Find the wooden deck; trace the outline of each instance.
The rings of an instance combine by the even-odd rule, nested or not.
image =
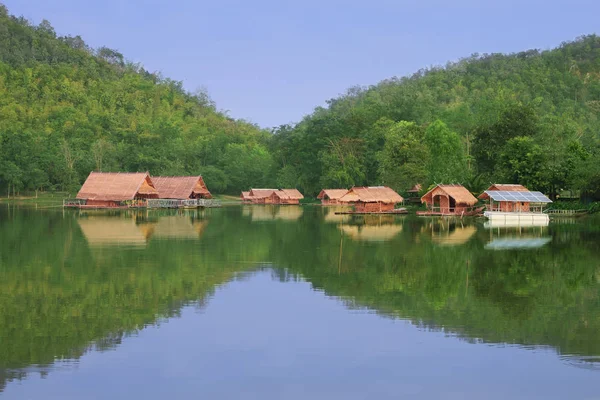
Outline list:
[[[478,208],[473,208],[463,212],[458,212],[460,213],[455,212],[451,209],[448,211],[426,210],[428,211],[417,211],[416,214],[418,216],[446,216],[455,217],[472,216],[476,216],[481,215],[485,207],[476,207]]]

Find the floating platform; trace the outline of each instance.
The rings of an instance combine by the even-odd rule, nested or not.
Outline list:
[[[343,211],[335,212],[335,215],[404,215],[409,213],[406,209],[397,209],[395,210],[390,211],[372,212],[365,212],[347,211]]]
[[[537,226],[539,225],[544,226],[548,224],[549,220],[549,216],[543,213],[523,212],[511,212],[489,211],[485,211],[484,215],[492,225],[499,226],[505,225],[506,226],[533,225]]]

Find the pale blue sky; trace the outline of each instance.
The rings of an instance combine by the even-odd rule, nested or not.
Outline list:
[[[92,47],[106,46],[119,50],[130,60],[142,63],[149,71],[161,71],[164,76],[183,81],[186,89],[206,88],[221,110],[228,110],[232,117],[246,119],[265,127],[298,121],[315,108],[354,85],[369,85],[390,77],[410,74],[423,67],[441,64],[475,53],[510,52],[536,48],[548,49],[577,36],[600,32],[600,0],[545,1],[539,0],[478,1],[470,0],[395,0],[295,0],[222,0],[218,1],[186,0],[159,1],[155,0],[1,0],[12,14],[22,15],[36,23],[48,18],[59,35],[80,35]]]

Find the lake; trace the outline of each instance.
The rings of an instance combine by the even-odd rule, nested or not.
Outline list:
[[[3,204],[0,209],[0,399],[187,399],[346,399],[600,399],[600,218],[552,220],[548,227],[490,228],[480,219],[454,220],[408,216],[340,216],[333,209],[314,206],[234,206],[208,210],[96,211],[20,208]]]

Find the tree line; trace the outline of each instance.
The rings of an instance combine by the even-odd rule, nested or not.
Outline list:
[[[92,49],[78,36],[59,37],[47,20],[35,25],[20,17],[12,16],[0,5],[0,192],[8,194],[37,190],[77,190],[90,171],[148,171],[154,175],[202,174],[213,192],[235,194],[250,187],[295,187],[311,197],[325,187],[349,187],[355,185],[388,185],[402,193],[418,182],[426,188],[436,183],[461,183],[477,193],[493,182],[520,183],[555,197],[565,190],[572,190],[589,199],[600,199],[600,38],[592,34],[547,51],[532,50],[513,54],[478,54],[444,66],[422,70],[409,77],[388,79],[370,87],[353,87],[295,124],[279,126],[270,131],[243,120],[235,120],[219,110],[206,92],[188,93],[181,83],[147,71],[141,65],[128,62],[122,53],[108,48]]]

